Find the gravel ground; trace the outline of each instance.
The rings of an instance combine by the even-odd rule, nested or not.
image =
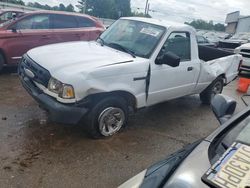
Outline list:
[[[119,134],[109,139],[99,140],[95,140],[89,139],[81,126],[65,126],[49,122],[45,113],[40,109],[35,101],[25,92],[20,83],[17,75],[11,70],[6,70],[0,77],[0,119],[0,188],[15,187],[21,188],[28,187],[61,187],[59,188],[78,187],[94,188],[98,187],[109,188],[116,187],[128,179],[154,163],[181,148],[185,145],[208,135],[219,126],[211,110],[208,106],[201,105],[198,95],[187,97],[157,105],[143,110],[132,116],[127,127]],[[224,89],[224,93],[235,98],[238,102],[237,113],[245,107],[240,99],[240,95],[236,91],[236,80]]]

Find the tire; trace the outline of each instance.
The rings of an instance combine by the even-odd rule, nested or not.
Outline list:
[[[125,99],[121,97],[117,96],[118,97],[107,97],[100,101],[92,108],[87,116],[87,119],[85,120],[87,124],[87,131],[91,137],[97,139],[101,138],[110,137],[117,133],[118,132],[126,125],[128,121],[129,111],[127,103]],[[107,125],[109,124],[110,126]]]
[[[0,52],[0,73],[2,71],[5,60],[4,61],[4,57]]]
[[[224,79],[222,77],[218,77],[215,81],[213,81],[211,85],[203,91],[200,95],[200,99],[204,105],[205,104],[210,105],[211,101],[211,99],[212,99],[214,95],[222,93],[224,85]]]

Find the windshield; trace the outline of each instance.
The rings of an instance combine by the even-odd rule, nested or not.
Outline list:
[[[121,19],[116,22],[108,29],[101,35],[99,41],[101,40],[102,44],[107,45],[115,49],[118,45],[119,46],[118,50],[122,48],[128,50],[135,55],[140,57],[149,58],[153,52],[161,38],[165,32],[166,29],[164,27],[151,24],[137,21]]]
[[[14,21],[23,17],[25,15],[23,14],[20,15],[19,14],[17,18],[13,18],[0,24],[0,27],[2,27],[10,24]]]
[[[238,142],[250,145],[250,117],[249,115],[246,119],[241,122],[236,126],[224,135],[221,140],[217,143],[213,153],[212,154],[210,153],[212,155],[211,162],[213,163],[219,159],[234,142]]]

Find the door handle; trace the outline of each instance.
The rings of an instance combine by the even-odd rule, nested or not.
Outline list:
[[[195,68],[192,67],[189,67],[188,66],[187,71],[191,71]]]
[[[80,37],[85,35],[85,33],[81,33],[83,34],[75,34],[75,36]]]

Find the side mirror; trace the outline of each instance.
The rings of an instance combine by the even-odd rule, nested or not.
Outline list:
[[[217,94],[219,95],[215,95],[213,99],[211,101],[211,105],[213,112],[215,115],[217,119],[220,123],[221,125],[231,118],[236,108],[237,102],[229,97],[221,94]]]
[[[168,65],[172,67],[178,67],[180,63],[180,57],[175,54],[171,52],[168,52],[163,55],[158,57],[155,62],[157,65],[161,65],[164,64]]]

